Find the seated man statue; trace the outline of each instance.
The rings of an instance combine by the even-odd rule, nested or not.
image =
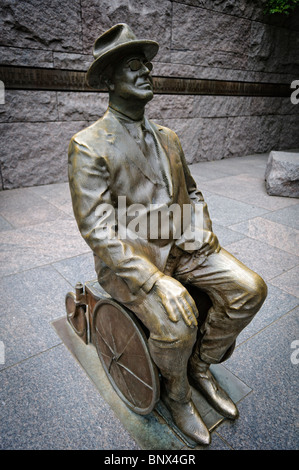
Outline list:
[[[94,44],[93,52],[95,59],[87,72],[87,80],[90,86],[97,89],[105,87],[109,90],[109,106],[103,117],[73,137],[69,147],[69,179],[74,212],[80,232],[94,253],[95,267],[99,283],[111,297],[132,311],[149,331],[148,343],[151,356],[161,373],[161,398],[171,414],[174,422],[181,431],[200,444],[210,444],[210,434],[192,400],[190,384],[200,391],[216,410],[230,420],[238,417],[238,409],[213,376],[209,367],[226,359],[233,347],[237,336],[259,310],[267,295],[267,288],[261,277],[249,269],[221,247],[213,231],[206,204],[190,173],[177,134],[145,118],[144,107],[153,98],[152,65],[150,61],[158,52],[159,45],[151,40],[138,40],[127,24],[117,24],[100,36]],[[190,285],[208,294],[212,304],[205,319],[199,324],[197,307],[186,287]],[[161,208],[159,221],[140,233],[136,221],[136,206],[142,215],[140,222],[158,220],[150,217]],[[165,220],[170,227],[165,237]],[[191,216],[185,217],[184,210]]]

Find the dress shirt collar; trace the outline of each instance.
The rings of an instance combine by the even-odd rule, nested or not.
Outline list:
[[[145,119],[143,115],[143,118],[140,120],[134,120],[128,116],[116,110],[110,106],[108,107],[109,111],[110,111],[121,121],[125,124],[137,126],[142,128],[142,130],[146,130]]]

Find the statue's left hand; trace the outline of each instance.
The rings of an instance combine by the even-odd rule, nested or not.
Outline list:
[[[193,299],[185,287],[180,282],[169,276],[164,275],[159,279],[157,280],[153,288],[155,292],[159,297],[164,308],[165,309],[170,320],[177,323],[181,317],[187,325],[191,327],[196,327],[197,325],[198,310]]]

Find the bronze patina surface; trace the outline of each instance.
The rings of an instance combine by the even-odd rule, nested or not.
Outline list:
[[[192,396],[191,383],[218,413],[231,420],[239,417],[236,405],[211,372],[210,366],[224,361],[232,354],[237,336],[248,324],[261,307],[267,295],[267,288],[262,278],[221,247],[212,226],[207,205],[188,168],[179,139],[173,131],[146,118],[144,112],[146,104],[154,97],[151,61],[158,52],[158,43],[145,39],[138,39],[127,24],[117,24],[96,40],[93,50],[94,60],[87,73],[87,80],[90,86],[96,88],[106,87],[109,93],[109,106],[103,117],[73,137],[69,146],[69,179],[74,211],[80,232],[94,254],[95,268],[100,286],[110,296],[114,303],[97,301],[89,315],[90,330],[105,369],[125,396],[137,408],[150,408],[156,399],[154,375],[140,364],[136,369],[133,357],[146,355],[138,345],[131,347],[130,339],[138,336],[130,319],[136,317],[146,330],[149,357],[159,371],[161,379],[160,397],[176,427],[197,444],[206,445],[210,443],[210,433]],[[87,305],[86,294],[79,289],[76,295],[78,319],[83,311],[79,304]],[[200,309],[202,291],[210,301],[204,313]],[[118,313],[123,308],[130,312],[127,324]],[[70,322],[77,317],[70,312]]]

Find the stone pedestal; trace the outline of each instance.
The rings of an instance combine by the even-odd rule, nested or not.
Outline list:
[[[268,194],[276,196],[299,197],[299,151],[272,151],[269,156],[265,173],[266,189]]]
[[[169,413],[160,400],[155,409],[149,415],[143,416],[135,413],[129,409],[116,393],[106,375],[96,351],[95,346],[91,343],[86,345],[70,326],[66,317],[55,320],[52,324],[62,341],[75,358],[81,365],[89,378],[93,382],[100,394],[111,407],[123,425],[135,440],[140,449],[149,450],[184,450],[189,447],[196,450],[203,449],[181,432],[172,421]],[[243,382],[221,364],[211,365],[211,370],[219,383],[226,391],[234,402],[237,403],[244,399],[252,390]],[[225,418],[216,412],[196,390],[192,388],[192,398],[210,432],[223,422]],[[107,428],[104,435],[114,434],[115,430]]]

